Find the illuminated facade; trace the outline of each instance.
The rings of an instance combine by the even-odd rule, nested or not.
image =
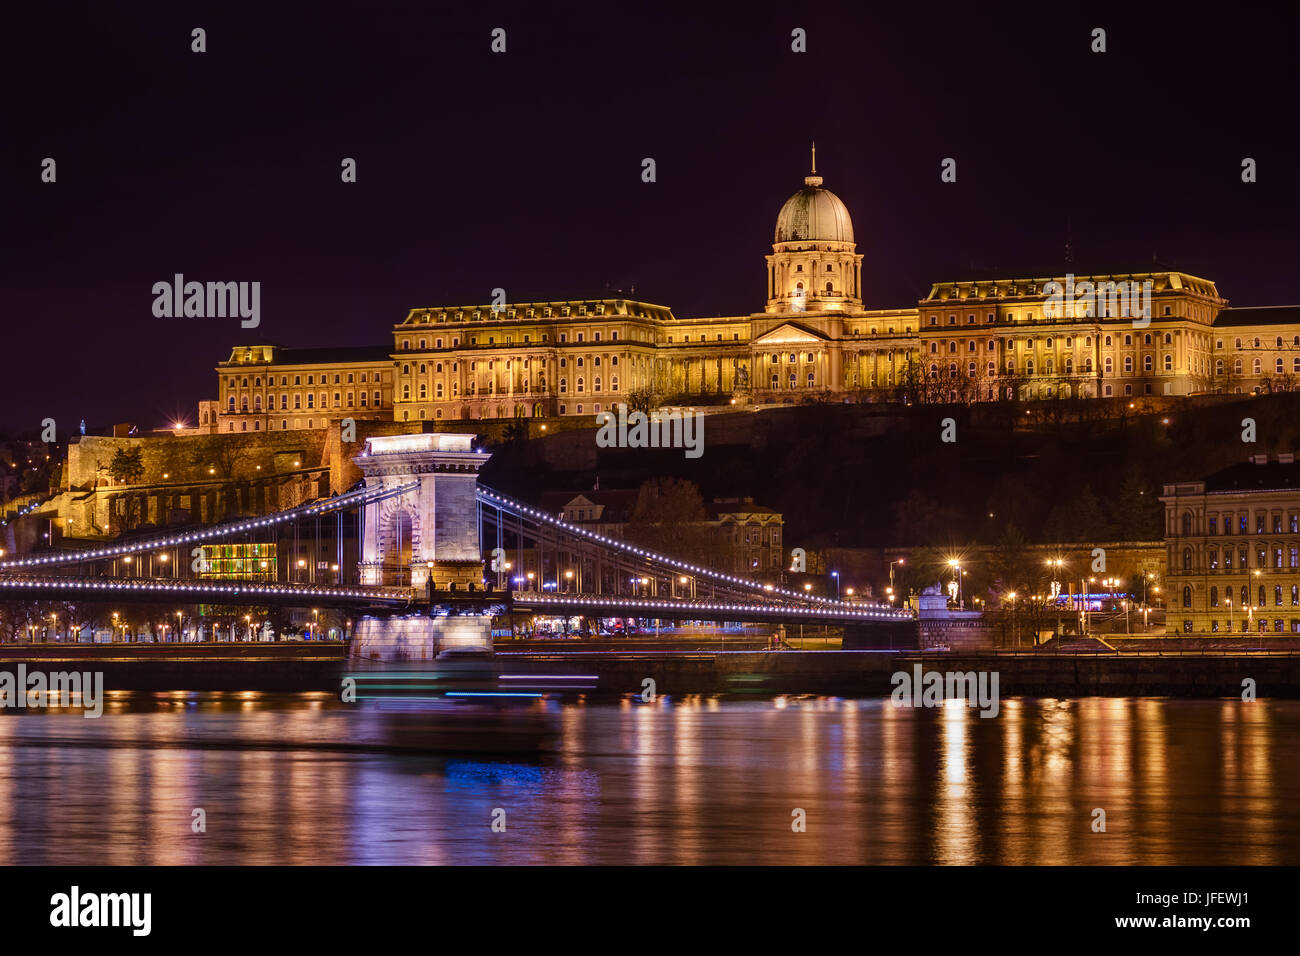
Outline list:
[[[386,420],[392,418],[393,362],[386,348],[323,348],[287,349],[271,345],[236,347],[228,359],[217,366],[218,400],[199,404],[199,430],[211,432],[251,432],[325,427],[344,418]]]
[[[200,577],[235,580],[277,581],[278,564],[277,547],[274,543],[244,543],[231,544],[201,545]]]
[[[1212,281],[1174,270],[986,278],[936,283],[916,305],[889,309],[863,308],[862,267],[848,210],[814,171],[780,209],[765,269],[766,303],[762,312],[710,318],[678,318],[668,307],[621,298],[415,308],[393,330],[393,349],[281,349],[271,346],[240,347],[218,368],[219,398],[202,406],[200,428],[224,431],[318,427],[344,417],[421,421],[599,414],[639,391],[678,404],[735,398],[739,404],[837,400],[936,402],[1093,397],[1111,398],[1290,389],[1300,380],[1300,306],[1231,309]],[[1115,287],[1144,290],[1142,297],[1115,296]]]
[[[1167,623],[1170,633],[1217,633],[1300,634],[1300,465],[1291,454],[1281,454],[1272,462],[1263,454],[1198,481],[1165,484],[1161,501],[1165,504],[1168,596]]]

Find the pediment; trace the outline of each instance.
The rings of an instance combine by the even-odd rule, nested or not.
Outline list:
[[[788,322],[780,325],[759,336],[753,341],[756,346],[794,346],[822,344],[829,341],[828,337],[797,324]]]

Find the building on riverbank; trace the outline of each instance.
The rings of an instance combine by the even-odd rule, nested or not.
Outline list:
[[[1165,504],[1169,632],[1189,634],[1215,633],[1300,634],[1300,465],[1290,452],[1272,458],[1262,454],[1196,481],[1166,483],[1161,500]]]

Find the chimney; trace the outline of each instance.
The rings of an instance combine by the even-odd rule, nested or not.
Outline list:
[[[1280,453],[1277,457],[1278,464],[1284,464],[1288,465],[1294,463],[1294,453],[1289,452],[1287,453]]]
[[[1265,453],[1260,455],[1250,456],[1250,461],[1257,465],[1267,465],[1268,457]]]

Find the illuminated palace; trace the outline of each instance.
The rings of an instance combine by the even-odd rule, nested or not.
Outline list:
[[[1071,277],[1074,285],[1143,287],[1145,312],[1119,308],[1105,294],[1088,301],[1051,296],[1066,275],[937,282],[920,302],[906,308],[867,309],[863,307],[862,265],[848,208],[812,174],[780,210],[765,267],[766,305],[762,312],[715,318],[678,318],[668,307],[622,298],[413,308],[394,329],[392,349],[292,349],[269,345],[239,346],[218,366],[219,398],[200,404],[200,430],[228,432],[316,428],[346,417],[407,421],[591,415],[641,392],[661,402],[793,403],[807,400],[950,401],[1140,396],[1289,389],[1300,376],[1300,307],[1230,308],[1211,281],[1170,269]]]

